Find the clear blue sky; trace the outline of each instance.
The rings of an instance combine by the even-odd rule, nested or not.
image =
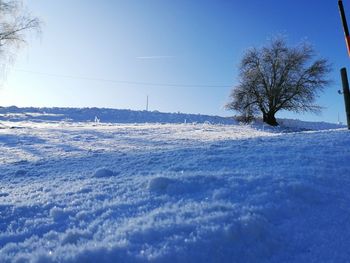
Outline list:
[[[302,0],[285,1],[269,0],[234,1],[222,0],[192,0],[117,0],[113,1],[71,0],[50,1],[44,0],[28,0],[26,4],[33,14],[38,16],[44,21],[43,32],[40,38],[30,38],[29,45],[20,51],[15,62],[8,70],[7,80],[0,91],[0,105],[39,106],[98,107],[125,108],[140,110],[145,108],[146,96],[149,95],[150,110],[211,114],[227,116],[234,113],[223,110],[223,106],[227,101],[230,90],[237,82],[237,68],[245,48],[264,45],[268,38],[276,34],[286,34],[291,45],[296,44],[303,39],[310,41],[321,56],[328,58],[333,65],[334,70],[330,77],[335,81],[318,101],[326,108],[321,115],[295,115],[288,113],[279,113],[277,117],[289,117],[310,120],[337,122],[339,112],[341,121],[345,121],[343,99],[336,91],[341,88],[339,73],[340,68],[349,64],[336,1]],[[179,86],[163,85],[141,85],[133,82],[163,84],[180,84]],[[92,79],[103,79],[132,82],[128,83],[100,81]],[[344,0],[344,3],[350,18],[350,1]],[[91,79],[66,78],[53,75],[64,75]],[[32,72],[48,73],[52,75],[36,74]]]

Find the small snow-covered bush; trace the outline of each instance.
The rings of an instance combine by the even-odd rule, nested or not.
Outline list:
[[[255,119],[256,118],[252,115],[241,115],[237,116],[234,116],[234,118],[237,122],[241,123],[248,124],[252,123]]]

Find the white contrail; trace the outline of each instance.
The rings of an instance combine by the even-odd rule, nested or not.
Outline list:
[[[136,59],[165,59],[174,58],[174,56],[138,56],[140,57],[136,57]]]

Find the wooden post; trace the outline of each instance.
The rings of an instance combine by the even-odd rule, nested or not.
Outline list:
[[[344,97],[345,107],[347,119],[347,124],[349,131],[350,129],[350,94],[348,78],[346,68],[342,68],[341,70],[341,74],[343,89],[343,93]]]
[[[338,5],[342,22],[345,38],[347,48],[348,52],[349,57],[350,55],[350,37],[349,30],[346,17],[344,8],[342,0],[339,0],[338,3]]]

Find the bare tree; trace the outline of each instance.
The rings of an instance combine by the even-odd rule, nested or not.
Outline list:
[[[233,88],[230,97],[230,102],[225,106],[228,109],[237,111],[243,115],[262,113],[264,122],[274,126],[278,125],[275,115],[278,111],[283,110],[298,112],[306,112],[304,111],[318,112],[321,108],[314,103],[319,94],[329,83],[327,76],[331,69],[330,65],[326,59],[314,59],[315,53],[312,47],[305,42],[295,47],[288,47],[284,38],[276,38],[266,46],[260,49],[254,48],[247,51],[243,57],[240,66],[239,84]]]
[[[21,44],[25,43],[26,36],[25,34],[29,31],[33,31],[40,32],[40,20],[36,17],[32,17],[25,9],[21,0],[0,0],[0,59],[6,59],[8,54],[9,54],[14,50],[21,46]]]

